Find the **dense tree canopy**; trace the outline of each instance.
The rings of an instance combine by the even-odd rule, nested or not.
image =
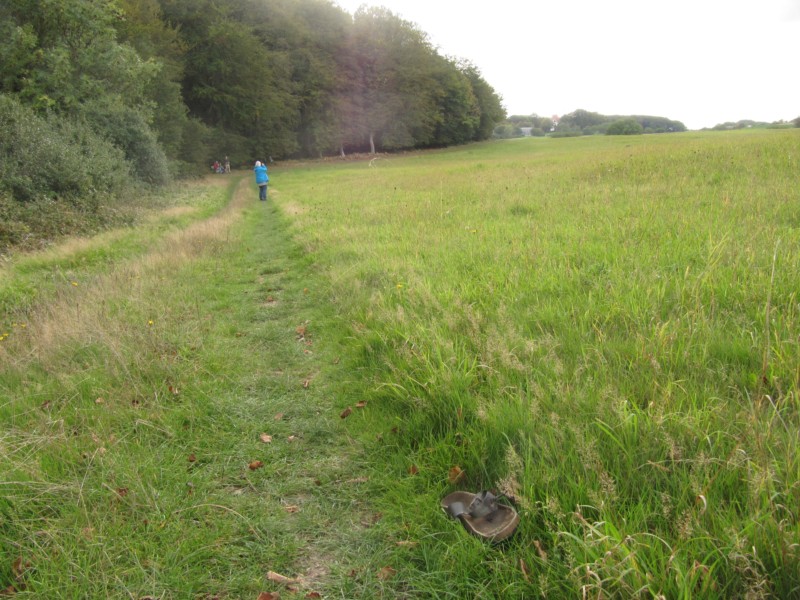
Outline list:
[[[442,146],[489,138],[495,123],[505,118],[500,99],[474,66],[438,55],[424,32],[385,9],[363,7],[352,16],[328,0],[5,0],[0,7],[0,92],[41,114],[49,113],[80,122],[124,151],[134,174],[147,181],[162,181],[168,174],[154,164],[165,154],[173,166],[228,155],[237,163],[265,157],[311,156],[336,152]]]
[[[498,126],[494,133],[495,137],[518,137],[523,135],[522,128],[531,128],[531,135],[544,135],[549,132],[555,137],[606,134],[612,135],[646,133],[669,133],[686,131],[685,125],[681,122],[662,117],[633,115],[629,116],[611,116],[579,109],[560,117],[556,124],[552,119],[531,115],[527,116],[515,115],[508,117],[503,125]]]

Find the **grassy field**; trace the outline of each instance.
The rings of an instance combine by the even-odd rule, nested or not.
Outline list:
[[[800,364],[800,204],[797,191],[800,144],[798,131],[732,134],[524,140],[341,166],[298,168],[280,175],[281,206],[294,220],[294,235],[331,282],[330,299],[350,321],[358,352],[353,366],[371,407],[364,417],[379,440],[376,460],[393,470],[384,501],[398,532],[420,545],[399,555],[396,567],[414,595],[437,597],[790,597],[800,595],[800,461],[797,454]],[[468,536],[439,514],[438,499],[457,488],[497,488],[515,497],[523,519],[516,537],[503,548],[491,548]],[[455,487],[447,478],[455,465],[467,476]]]
[[[272,168],[271,204],[258,204],[250,182],[200,186],[145,228],[119,232],[11,261],[0,274],[0,455],[0,589],[18,596],[168,598],[255,598],[264,590],[288,597],[391,598],[789,598],[800,594],[800,460],[797,455],[800,400],[800,206],[797,189],[800,131],[784,130],[666,136],[529,139],[363,161],[300,163]],[[496,547],[470,536],[438,508],[449,490],[489,488],[512,497],[522,519],[514,538]],[[270,571],[298,580],[288,585],[267,577]]]

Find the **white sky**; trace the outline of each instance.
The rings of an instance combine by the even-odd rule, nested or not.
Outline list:
[[[721,122],[748,119],[763,121],[790,120],[800,116],[800,0],[482,0],[332,0],[352,15],[361,5],[382,6],[426,32],[441,55],[469,59],[501,97],[508,114],[563,115],[578,108],[609,115],[653,115],[682,121],[689,129],[709,128]]]

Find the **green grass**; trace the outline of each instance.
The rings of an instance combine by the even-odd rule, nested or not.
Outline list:
[[[4,269],[1,285],[9,335],[0,345],[0,589],[13,585],[20,595],[79,597],[256,597],[263,589],[301,598],[310,591],[341,598],[677,598],[792,597],[800,594],[800,462],[797,453],[800,366],[800,210],[796,189],[800,136],[795,130],[680,135],[517,140],[358,162],[299,163],[272,168],[271,204],[258,204],[248,181],[218,217],[176,223],[151,234],[135,228],[115,251],[116,237],[94,239],[84,264],[72,249],[20,258]],[[443,495],[456,488],[501,490],[514,498],[522,520],[514,537],[497,548],[471,536],[437,508]],[[305,579],[297,593],[265,579],[269,570]],[[191,202],[220,208],[234,192],[218,188]],[[466,473],[457,485],[448,480],[454,465]],[[12,292],[27,284],[36,295]]]
[[[301,168],[280,175],[281,204],[294,218],[294,234],[331,281],[330,298],[353,323],[359,384],[370,399],[370,434],[383,433],[377,466],[394,465],[385,509],[400,536],[410,536],[421,544],[397,556],[398,569],[413,595],[437,597],[577,597],[695,597],[792,596],[800,593],[797,511],[800,468],[797,451],[799,365],[798,278],[800,270],[800,211],[796,190],[800,137],[796,131],[733,134],[525,140],[341,166]],[[519,533],[502,549],[487,548],[438,515],[437,500],[452,488],[446,474],[456,464],[467,472],[466,489],[498,488],[514,494],[523,515]]]
[[[369,589],[381,583],[364,570],[363,556],[376,556],[372,519],[358,457],[341,434],[342,421],[332,403],[330,378],[340,363],[337,344],[323,336],[329,312],[316,306],[316,276],[302,253],[284,232],[286,226],[274,207],[251,202],[248,177],[231,207],[215,218],[156,234],[149,228],[126,232],[126,244],[150,249],[108,261],[71,265],[70,276],[39,292],[38,302],[24,304],[12,317],[17,324],[0,344],[0,456],[0,590],[14,590],[16,597],[123,598],[256,598],[259,592],[284,588],[266,579],[269,571],[300,579],[297,595],[345,586]],[[44,256],[23,256],[8,278],[40,277],[74,259],[74,246]],[[234,187],[209,189],[195,202],[220,206],[229,203]],[[118,237],[93,241],[94,253],[106,242],[113,253]]]

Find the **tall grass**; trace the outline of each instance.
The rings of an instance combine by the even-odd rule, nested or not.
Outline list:
[[[0,326],[0,596],[84,598],[256,598],[262,591],[286,588],[266,578],[270,570],[292,578],[302,594],[347,586],[373,590],[376,578],[347,576],[364,562],[357,554],[375,556],[376,541],[360,521],[370,516],[346,439],[334,434],[342,421],[331,407],[329,384],[337,346],[322,336],[327,312],[312,306],[319,287],[273,206],[258,203],[249,176],[239,187],[197,186],[186,210],[169,210],[148,227],[116,232],[15,259],[3,269],[0,288],[5,294]],[[31,286],[34,295],[13,292]],[[296,331],[301,324],[306,332],[300,341]]]
[[[394,534],[420,543],[399,549],[393,560],[410,595],[439,597],[791,597],[800,594],[800,460],[797,453],[800,394],[800,207],[796,195],[800,137],[795,130],[626,138],[532,139],[342,165],[296,167],[280,174],[281,208],[293,218],[295,235],[331,282],[328,298],[351,326],[359,382],[346,387],[371,399],[366,431],[379,440],[372,452],[392,483],[384,499]],[[454,486],[448,480],[448,468],[458,465],[467,475],[456,487],[499,489],[514,498],[523,518],[518,533],[504,548],[491,548],[468,536],[438,512],[438,499]]]

